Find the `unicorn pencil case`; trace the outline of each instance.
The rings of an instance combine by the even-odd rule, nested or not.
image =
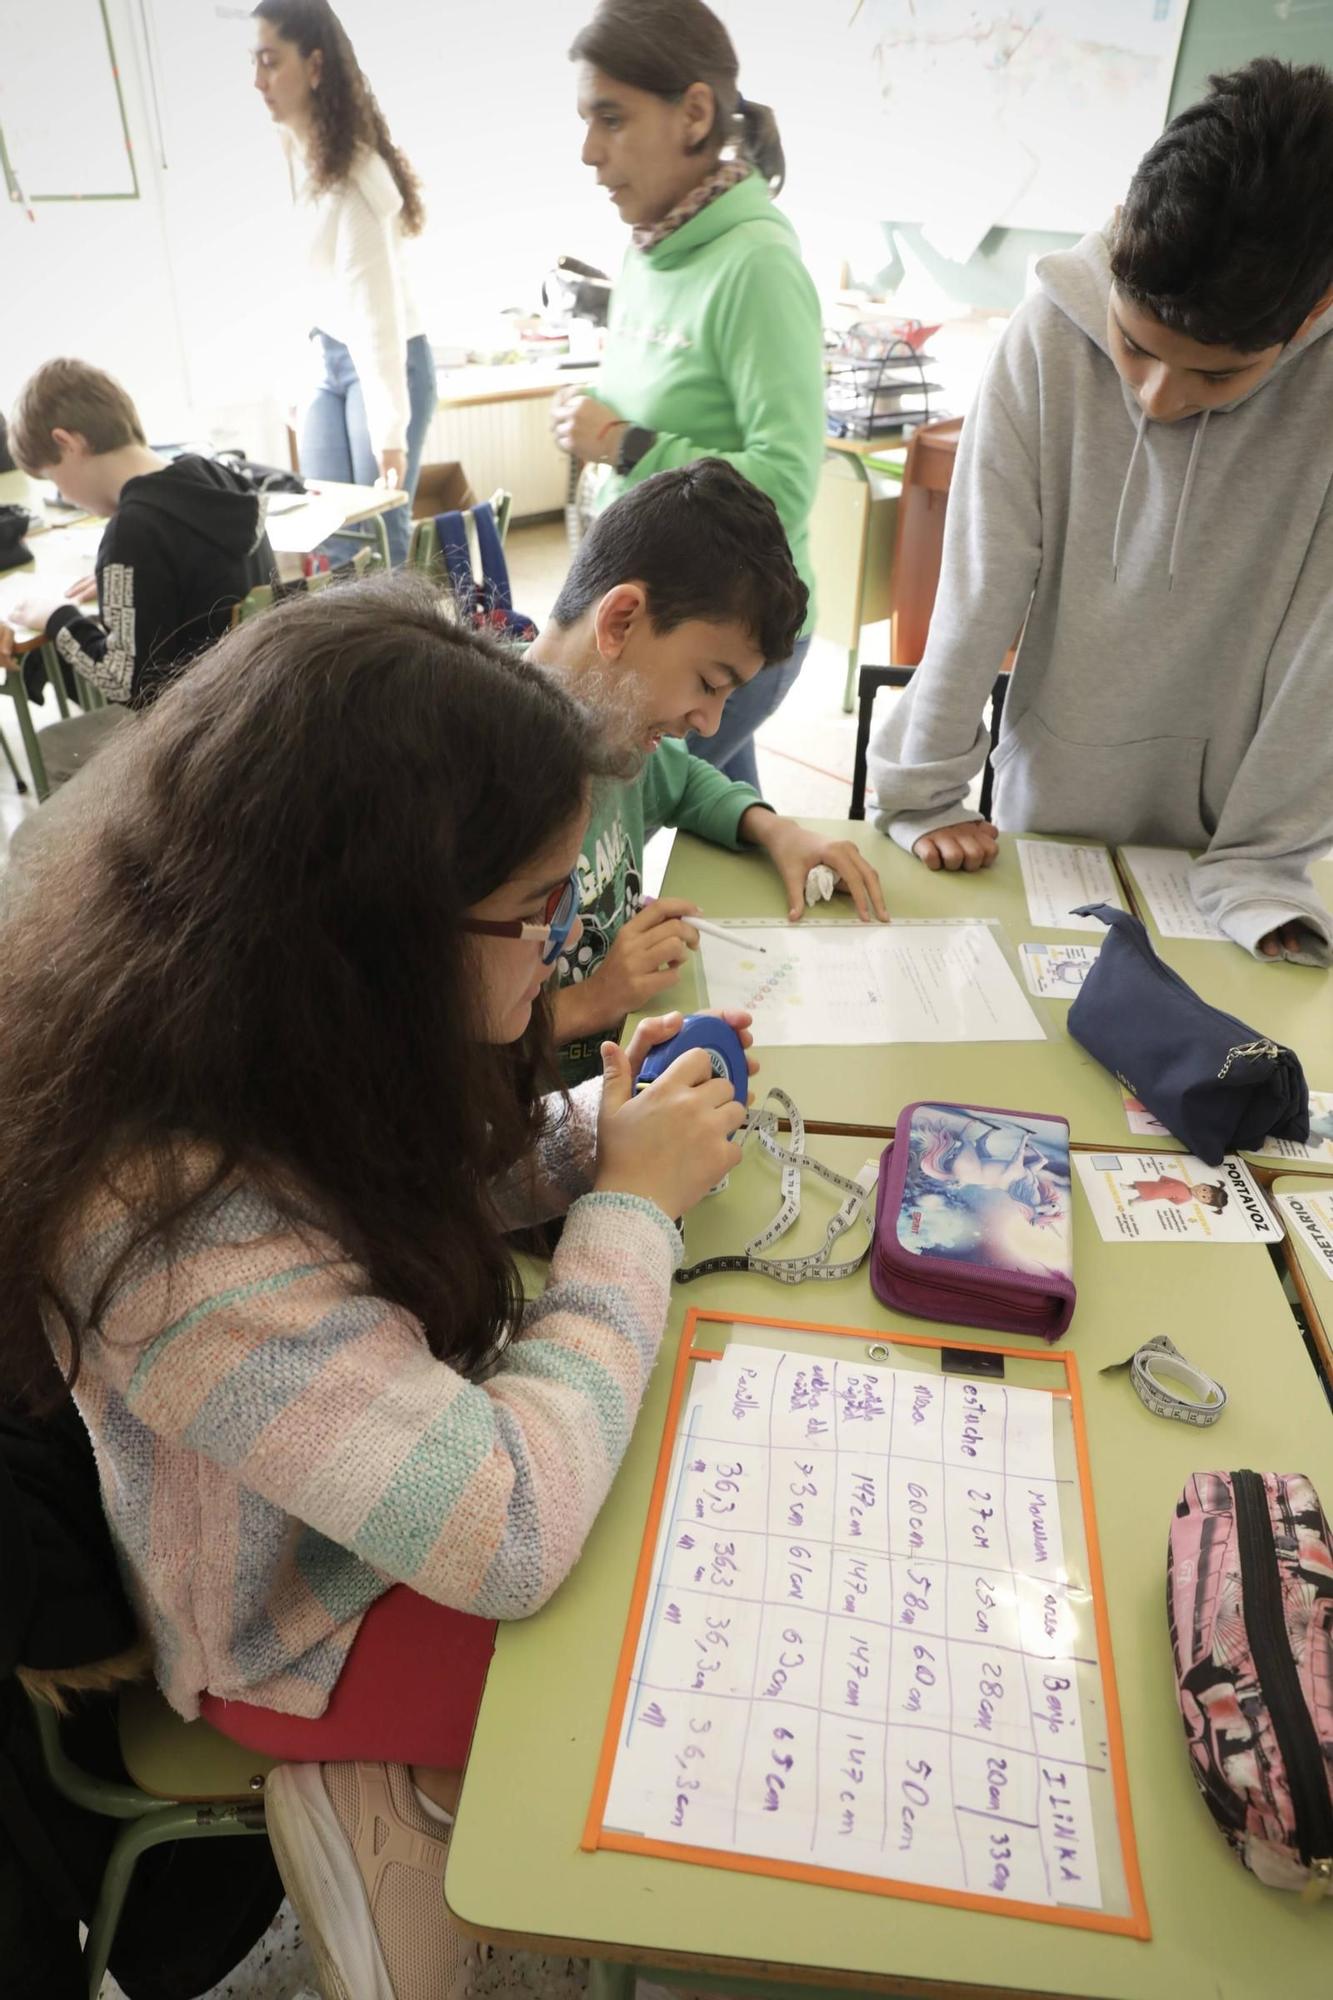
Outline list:
[[[1068,1122],[1057,1116],[939,1102],[920,1102],[904,1107],[881,1164],[870,1266],[872,1287],[885,1305],[926,1318],[1057,1339],[1070,1323],[1076,1298],[1072,1272],[1072,1218]]]

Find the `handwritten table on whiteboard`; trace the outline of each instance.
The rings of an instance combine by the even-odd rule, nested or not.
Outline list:
[[[744,1343],[740,1328],[723,1353],[696,1365],[680,1410],[631,1668],[611,1712],[609,1783],[594,1804],[588,1844],[676,1854],[696,1861],[1146,1935],[1127,1819],[1118,1829],[1113,1765],[1121,1759],[1113,1687],[1101,1664],[1090,1565],[1083,1549],[1068,1395],[939,1373],[937,1350],[920,1366],[866,1363],[864,1342],[834,1361]],[[1056,1421],[1070,1446],[1057,1466]]]

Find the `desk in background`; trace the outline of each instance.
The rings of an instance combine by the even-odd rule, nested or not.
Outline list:
[[[549,360],[496,366],[468,365],[439,373],[438,401],[423,455],[426,461],[456,461],[461,463],[475,492],[484,494],[501,487],[513,493],[515,519],[557,514],[566,506],[570,461],[550,436],[550,405],[561,389],[592,386],[594,365],[559,366]]]
[[[472,1747],[446,1874],[446,1900],[465,1929],[502,1940],[653,1965],[704,1967],[722,1992],[746,1977],[853,1986],[938,2000],[1073,1996],[1120,2000],[1271,2000],[1275,1991],[1324,1992],[1333,1948],[1333,1902],[1314,1908],[1263,1886],[1237,1864],[1207,1812],[1192,1777],[1177,1703],[1165,1610],[1166,1543],[1173,1507],[1191,1471],[1239,1465],[1308,1472],[1327,1500],[1333,1495],[1333,1417],[1314,1382],[1280,1285],[1262,1246],[1122,1245],[1102,1242],[1075,1176],[1074,1243],[1079,1302],[1067,1340],[1080,1372],[1135,1827],[1153,1935],[1149,1942],[627,1854],[580,1852],[662,1430],[677,1341],[689,1306],[866,1328],[886,1339],[894,1327],[935,1336],[948,1330],[880,1307],[864,1275],[791,1289],[748,1274],[717,1276],[678,1290],[663,1348],[626,1461],[575,1572],[538,1617],[501,1628]],[[1210,1432],[1150,1416],[1123,1374],[1099,1375],[1155,1331],[1170,1332],[1192,1361],[1226,1386],[1230,1405]],[[727,1188],[688,1217],[685,1240],[691,1259],[734,1249],[776,1208],[776,1169],[750,1148]],[[821,1160],[852,1174],[873,1147],[826,1135],[811,1146]],[[830,1208],[812,1191],[795,1248],[814,1247]],[[595,1967],[594,1993],[621,2000],[630,1990],[619,1971]],[[1163,1311],[1163,1297],[1189,1301],[1189,1315]],[[960,1340],[985,1343],[987,1334],[959,1328]]]
[[[62,591],[83,575],[91,574],[105,522],[93,516],[50,509],[42,504],[43,487],[20,472],[0,475],[0,503],[21,504],[51,525],[30,535],[31,562],[0,574],[0,620],[5,620],[5,604],[36,585]],[[275,512],[269,537],[281,569],[283,556],[305,555],[338,530],[362,528],[409,501],[403,492],[323,481],[312,487],[309,498]],[[44,634],[15,626],[15,659],[0,662],[0,685],[13,701],[38,802],[49,796],[49,786],[39,740],[22,680],[22,657],[46,645]],[[56,669],[53,647],[47,658],[48,676],[61,717],[69,714],[63,675]],[[96,605],[86,607],[95,615]]]
[[[1043,1042],[903,1044],[856,1047],[759,1048],[762,1085],[778,1084],[792,1095],[810,1124],[885,1134],[907,1102],[935,1098],[1058,1113],[1069,1120],[1074,1141],[1122,1146],[1129,1135],[1119,1086],[1066,1032],[1068,1003],[1026,995],[1049,1037]],[[890,914],[902,918],[999,918],[1001,949],[1027,995],[1016,947],[1027,940],[1090,942],[1089,932],[1038,930],[1030,922],[1015,841],[1005,840],[995,866],[975,874],[932,872],[866,822],[805,821],[823,833],[853,840],[881,873]],[[785,923],[785,897],[777,873],[759,850],[736,854],[678,833],[663,885],[663,894],[691,899],[708,918],[763,917]],[[692,953],[676,986],[655,999],[651,1012],[704,1005],[697,957]],[[802,923],[854,916],[850,899],[841,897],[804,915]]]

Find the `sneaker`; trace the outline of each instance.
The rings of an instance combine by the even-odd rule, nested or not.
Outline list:
[[[470,1947],[448,1918],[442,1889],[450,1830],[424,1811],[405,1766],[375,1763],[283,1764],[270,1773],[265,1790],[267,1823],[277,1866],[314,1958],[324,2000],[436,2000],[454,1992]]]

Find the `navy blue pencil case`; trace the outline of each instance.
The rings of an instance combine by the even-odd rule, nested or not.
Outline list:
[[[1309,1135],[1309,1094],[1302,1068],[1296,1053],[1207,1002],[1156,954],[1142,924],[1130,914],[1101,903],[1082,907],[1077,914],[1096,916],[1109,927],[1095,962],[1068,1011],[1068,1031],[1200,1159],[1217,1166],[1227,1152],[1256,1149],[1269,1136],[1305,1143]]]

